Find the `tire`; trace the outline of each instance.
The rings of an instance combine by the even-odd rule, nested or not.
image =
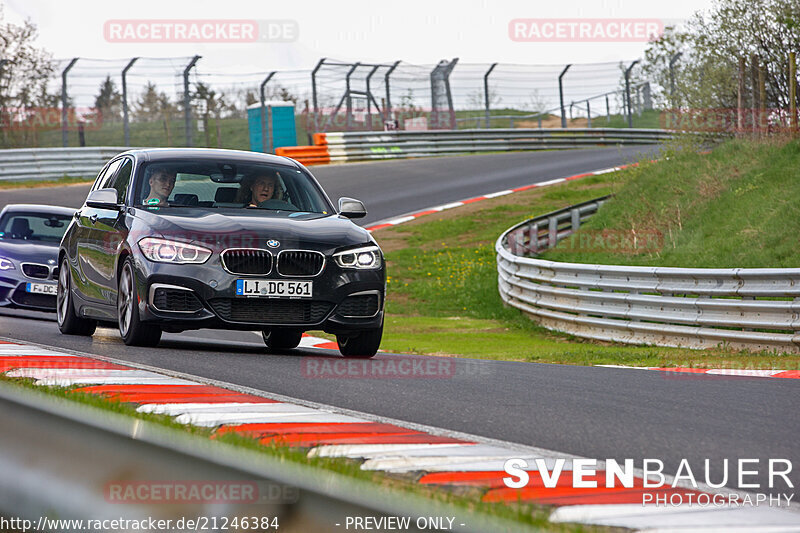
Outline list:
[[[348,358],[370,358],[376,355],[381,342],[383,326],[380,328],[365,330],[353,335],[343,336],[345,335],[337,335],[337,344],[342,355]]]
[[[294,330],[276,328],[262,331],[262,337],[266,346],[271,353],[296,348],[300,343],[302,336],[302,332]]]
[[[118,284],[117,306],[118,326],[123,342],[129,346],[142,346],[155,347],[159,342],[163,331],[157,326],[143,322],[139,318],[138,299],[136,295],[136,288],[134,269],[130,258],[126,258],[121,269]]]
[[[71,274],[67,257],[65,256],[62,260],[59,270],[59,276],[57,286],[57,304],[56,308],[57,316],[57,321],[59,329],[62,334],[85,336],[91,336],[95,331],[98,323],[94,320],[82,318],[76,315],[71,289]]]

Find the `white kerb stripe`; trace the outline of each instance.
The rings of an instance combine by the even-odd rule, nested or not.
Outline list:
[[[177,423],[190,424],[206,427],[212,427],[225,424],[264,423],[350,423],[367,421],[358,418],[319,411],[320,412],[254,413],[227,413],[223,414],[205,413],[191,413],[179,415],[176,419]]]
[[[138,384],[147,385],[203,385],[200,383],[181,379],[164,377],[158,378],[124,377],[106,376],[99,376],[95,377],[55,377],[39,379],[35,383],[36,385],[65,387],[82,384],[83,385],[134,385]]]
[[[190,414],[194,413],[201,414],[258,413],[318,413],[320,410],[284,403],[243,403],[228,402],[215,404],[204,403],[184,404],[180,403],[158,404],[148,404],[142,405],[137,408],[139,412],[171,415]]]
[[[162,379],[170,377],[162,374],[148,371],[136,370],[108,369],[57,368],[21,368],[6,373],[10,377],[17,377],[38,379],[55,378],[111,377],[137,378],[152,379]]]
[[[528,460],[529,466],[539,456],[527,455],[517,455],[489,456],[482,456],[468,457],[460,456],[444,457],[440,456],[436,457],[398,457],[369,459],[361,465],[361,470],[383,470],[395,472],[404,472],[429,470],[429,468],[442,469],[447,469],[454,465],[459,465],[475,463],[483,463],[491,461],[505,461],[512,458],[522,458]]]
[[[400,453],[405,450],[416,450],[426,448],[440,448],[460,446],[459,444],[444,443],[434,444],[429,444],[422,443],[418,444],[353,444],[327,445],[319,446],[309,451],[308,457],[341,457],[356,458],[378,452],[396,452]]]
[[[503,190],[505,191],[501,191],[485,195],[484,198],[489,199],[502,196],[509,194],[510,194],[514,191],[511,190]]]
[[[564,182],[566,181],[566,178],[558,178],[560,179],[555,179],[547,181],[541,182],[534,185],[537,187],[542,187]]]
[[[432,210],[436,211],[440,211],[458,207],[465,205],[463,202],[459,201],[447,204],[432,208]]]
[[[403,217],[387,221],[386,223],[388,224],[395,225],[410,221],[415,219],[417,217],[413,216],[405,216],[407,217]]]
[[[747,528],[748,532],[767,527],[794,528],[783,531],[798,531],[798,514],[790,511],[766,507],[740,507],[736,508],[708,506],[704,507],[683,505],[677,506],[627,504],[623,505],[592,505],[560,507],[550,515],[550,522],[573,522],[638,529],[647,528],[648,531],[659,531],[682,528],[681,531],[705,531],[709,530],[728,531],[729,527]]]
[[[41,356],[74,356],[74,355],[32,346],[20,345],[10,345],[0,344],[0,357]]]

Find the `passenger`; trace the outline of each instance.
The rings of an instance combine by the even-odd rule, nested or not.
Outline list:
[[[249,206],[256,207],[260,204],[269,200],[280,200],[278,180],[277,174],[268,172],[260,172],[244,178],[237,196],[237,202],[245,204]]]
[[[146,205],[166,205],[167,201],[175,186],[176,180],[176,172],[166,169],[156,169],[148,180],[149,188],[149,192],[148,196],[142,203]]]

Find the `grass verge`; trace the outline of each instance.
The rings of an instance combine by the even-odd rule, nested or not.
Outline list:
[[[723,165],[744,166],[757,148],[745,151],[735,142],[707,156],[676,149],[666,154],[671,159],[655,164],[643,162],[635,169],[592,177],[474,203],[460,208],[422,217],[406,224],[376,231],[374,235],[386,253],[388,269],[387,324],[381,349],[388,351],[438,355],[458,354],[477,358],[588,365],[601,364],[620,364],[638,366],[684,366],[718,368],[800,369],[800,356],[767,352],[758,353],[721,348],[700,351],[688,349],[622,345],[582,340],[539,327],[515,309],[503,307],[498,293],[494,243],[501,233],[516,223],[556,209],[611,193],[630,196],[630,206],[637,206],[637,194],[625,191],[641,191],[654,181],[660,186],[654,196],[682,189],[692,169],[702,168],[707,177],[727,172]],[[748,180],[732,184],[729,194],[735,196],[756,191],[759,198],[768,199],[776,188],[753,184]],[[765,145],[766,157],[782,157],[789,163],[796,148]],[[758,164],[748,164],[743,174],[760,181],[759,175],[779,175],[781,171],[757,170]],[[776,246],[775,255],[767,256],[782,266],[791,260],[783,259],[784,246]],[[753,231],[781,232],[771,217],[768,222]],[[715,237],[720,244],[718,255],[720,263],[727,248],[724,234]],[[734,204],[724,202],[716,209],[720,216],[733,212]],[[778,200],[787,215],[800,205],[800,196],[794,205]],[[761,247],[751,247],[748,265],[758,261]],[[732,253],[725,265],[736,264],[741,256]],[[694,189],[685,192],[687,203],[698,195]],[[617,257],[604,256],[607,263],[625,263]],[[696,187],[702,187],[707,179],[691,178]],[[577,260],[553,253],[548,259]],[[691,221],[702,228],[702,213]],[[795,239],[800,232],[800,226],[789,237]],[[782,196],[793,198],[800,189]],[[662,205],[670,205],[670,198],[663,198]],[[681,171],[681,178],[671,178],[672,174]],[[800,264],[796,250],[794,266]],[[800,224],[800,218],[796,217],[792,224]]]
[[[80,184],[89,184],[93,182],[95,178],[73,177],[66,176],[62,178],[43,180],[31,180],[9,181],[0,181],[0,190],[5,189],[35,188],[42,187],[50,187]]]

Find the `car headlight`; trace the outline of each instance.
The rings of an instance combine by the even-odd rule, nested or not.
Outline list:
[[[13,264],[10,260],[0,257],[0,271],[4,271],[16,269],[15,268]]]
[[[373,269],[381,267],[382,262],[380,249],[376,246],[365,247],[338,252],[333,255],[334,260],[341,268]]]
[[[151,237],[147,237],[142,239],[138,242],[140,249],[147,259],[154,262],[185,264],[198,264],[203,263],[211,256],[212,251],[201,246],[158,238]]]

